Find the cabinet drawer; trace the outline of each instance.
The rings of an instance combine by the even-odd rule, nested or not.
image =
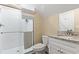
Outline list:
[[[72,53],[72,51],[70,51],[64,48],[65,49],[61,48],[63,47],[55,44],[50,44],[50,48],[48,49],[50,49],[50,53],[55,54],[68,54]],[[74,53],[75,52],[73,52],[73,53]]]
[[[58,47],[63,50],[66,51],[68,52],[66,53],[79,53],[77,49],[69,47],[70,46],[65,46],[65,45],[54,42],[53,42],[49,44],[53,47],[54,46]]]
[[[54,42],[58,44],[61,44],[65,46],[77,49],[79,49],[79,45],[75,43],[62,40],[58,39],[57,39],[51,38],[53,39],[49,39],[49,42],[52,42],[50,43]]]

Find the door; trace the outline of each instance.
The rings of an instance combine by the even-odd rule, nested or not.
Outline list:
[[[17,51],[18,51],[20,46],[22,46],[21,43],[22,38],[20,38],[21,36],[20,37],[21,31],[21,11],[17,9],[12,8],[3,6],[1,6],[0,15],[0,25],[1,23],[0,32],[0,38],[1,36],[0,43],[0,48],[2,53],[17,53]]]
[[[25,52],[23,53],[30,52],[28,51],[33,49],[31,48],[33,45],[33,17],[28,15],[23,15],[22,24],[23,37],[24,41],[24,50]]]

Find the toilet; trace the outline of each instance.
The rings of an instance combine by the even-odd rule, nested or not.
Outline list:
[[[42,38],[42,43],[35,44],[33,47],[33,51],[38,54],[41,52],[39,51],[43,51],[46,47],[48,44],[48,36],[43,35]]]

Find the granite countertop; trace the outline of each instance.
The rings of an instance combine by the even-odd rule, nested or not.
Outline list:
[[[62,40],[73,42],[78,42],[79,44],[79,36],[64,36],[52,35],[47,36],[49,37]]]

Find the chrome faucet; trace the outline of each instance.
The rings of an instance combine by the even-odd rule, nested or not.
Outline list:
[[[68,35],[73,35],[73,34],[72,30],[67,30],[66,33]]]

